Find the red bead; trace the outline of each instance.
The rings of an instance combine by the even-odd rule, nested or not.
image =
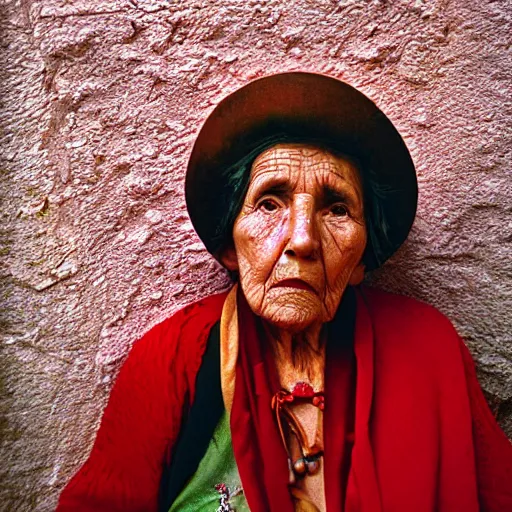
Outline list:
[[[227,485],[224,483],[220,483],[215,485],[215,488],[219,493],[224,494],[227,492]]]
[[[312,404],[317,407],[321,410],[324,410],[324,397],[320,395],[321,396],[315,396],[312,401]]]
[[[292,395],[296,397],[306,398],[313,397],[314,395],[314,391],[312,387],[308,383],[304,382],[298,382],[294,387],[292,391]]]

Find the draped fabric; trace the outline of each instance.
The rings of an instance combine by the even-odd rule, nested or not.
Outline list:
[[[370,289],[357,289],[354,341],[356,381],[354,400],[354,441],[344,500],[346,512],[504,512],[512,509],[512,446],[497,425],[478,384],[470,355],[448,320],[433,308],[415,300]],[[135,344],[115,383],[90,456],[62,493],[57,510],[63,512],[151,512],[156,510],[159,485],[163,467],[172,458],[181,427],[194,400],[196,380],[211,328],[220,318],[225,295],[217,295],[186,308],[153,329]],[[268,441],[276,453],[270,453],[262,427],[271,420],[263,410],[264,399],[259,395],[238,397],[235,389],[231,425],[235,456],[251,510],[291,510],[287,489],[280,484],[286,459],[282,448],[271,435]],[[340,419],[335,407],[328,410],[329,397],[326,389],[325,434],[327,510],[341,510],[333,489],[338,485],[339,469],[331,456],[336,452],[337,434],[328,432]],[[250,353],[242,375],[237,363],[236,383],[246,380],[247,388],[260,393],[267,385],[264,353],[260,362]],[[246,425],[255,444],[242,445],[240,438]],[[327,389],[330,372],[338,373],[327,365]],[[265,469],[258,465],[263,453]],[[274,508],[274,503],[283,503],[284,509]]]
[[[286,454],[270,404],[273,396],[280,388],[270,345],[260,321],[251,311],[242,293],[238,293],[238,361],[234,386],[234,397],[231,409],[231,426],[233,435],[233,447],[245,493],[250,504],[252,512],[275,510],[292,512],[300,507],[299,502],[306,504],[309,500],[307,495],[288,488],[289,471]],[[346,442],[353,437],[353,411],[349,404],[354,393],[353,370],[353,327],[355,315],[355,299],[353,290],[349,289],[344,298],[335,320],[327,326],[328,334],[326,360],[324,438],[326,448],[323,460],[325,465],[324,476],[327,491],[326,498],[328,510],[343,510],[344,493],[350,460],[350,445]]]

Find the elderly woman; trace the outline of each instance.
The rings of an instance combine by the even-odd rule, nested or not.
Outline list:
[[[416,172],[404,142],[385,115],[361,93],[335,78],[309,73],[281,73],[252,82],[224,99],[214,110],[199,133],[188,166],[186,190],[188,210],[196,230],[210,252],[230,271],[236,283],[229,292],[213,296],[179,311],[136,342],[114,385],[91,455],[61,495],[58,511],[261,511],[464,512],[512,510],[512,446],[496,424],[479,387],[469,353],[448,320],[431,307],[414,300],[360,287],[365,272],[381,265],[405,240],[414,218],[417,199]]]

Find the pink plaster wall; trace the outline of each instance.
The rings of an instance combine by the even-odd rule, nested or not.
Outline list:
[[[1,4],[0,60],[1,214],[2,337],[1,390],[2,484],[0,492],[1,511],[52,511],[60,489],[86,457],[115,374],[134,339],[181,306],[229,285],[224,273],[204,250],[188,219],[183,198],[183,178],[187,157],[199,124],[223,96],[256,76],[282,70],[311,70],[332,74],[352,83],[377,102],[401,131],[417,165],[420,189],[419,214],[407,244],[373,279],[379,286],[417,297],[436,305],[453,320],[475,356],[483,384],[505,430],[512,436],[512,302],[511,74],[512,1],[479,0],[258,0],[213,1],[121,0],[4,0]]]

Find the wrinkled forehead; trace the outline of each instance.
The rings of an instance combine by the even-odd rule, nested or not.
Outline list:
[[[279,143],[265,150],[257,156],[253,163],[251,170],[250,183],[273,177],[281,179],[286,178],[294,185],[300,182],[317,182],[318,180],[343,181],[348,183],[362,193],[362,182],[357,163],[349,156],[338,154],[319,146],[305,143]]]

